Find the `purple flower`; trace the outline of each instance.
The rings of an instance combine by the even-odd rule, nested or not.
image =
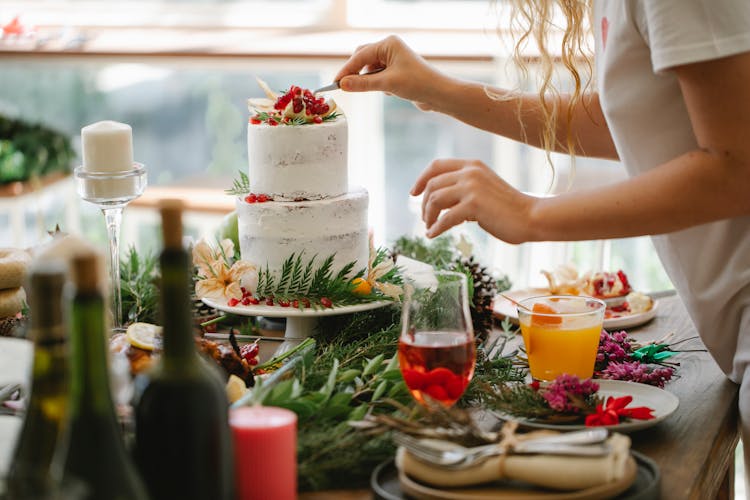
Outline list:
[[[584,400],[588,397],[597,392],[599,388],[598,384],[590,379],[587,379],[581,382],[578,377],[566,374],[562,374],[540,391],[541,396],[546,400],[550,408],[560,412],[569,413],[578,413],[580,409],[579,404],[580,400]]]
[[[674,373],[674,369],[670,367],[663,367],[655,365],[649,365],[636,361],[628,361],[624,362],[610,362],[606,368],[596,374],[602,379],[619,380],[637,382],[656,386],[662,388],[667,381],[671,380]]]

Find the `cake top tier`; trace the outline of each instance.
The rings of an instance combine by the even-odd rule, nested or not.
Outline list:
[[[264,81],[258,79],[258,83],[266,94],[266,98],[250,98],[248,103],[251,114],[249,122],[253,125],[259,125],[266,124],[270,126],[285,125],[295,126],[320,124],[326,121],[334,120],[340,115],[336,110],[336,103],[331,99],[314,95],[310,90],[293,85],[286,91],[279,93],[272,91]]]

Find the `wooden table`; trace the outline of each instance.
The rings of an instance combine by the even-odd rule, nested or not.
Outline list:
[[[667,384],[666,389],[680,398],[680,405],[676,412],[655,427],[632,434],[633,448],[654,460],[661,470],[661,498],[666,499],[734,499],[734,452],[739,439],[738,418],[738,387],[727,379],[707,352],[688,352],[671,359],[680,363],[676,378]],[[658,299],[657,317],[647,325],[627,330],[638,341],[658,340],[673,332],[672,342],[698,335],[682,303],[675,295]],[[356,500],[372,498],[368,490],[305,493],[299,497],[305,500],[321,499]],[[703,344],[697,339],[679,344],[680,349],[703,349]]]

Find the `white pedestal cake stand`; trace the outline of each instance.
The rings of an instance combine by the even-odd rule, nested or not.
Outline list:
[[[312,336],[319,317],[349,314],[371,310],[393,304],[391,301],[377,301],[360,304],[320,309],[307,308],[302,310],[291,307],[282,307],[278,305],[270,306],[265,305],[231,306],[209,298],[200,298],[208,306],[223,312],[243,316],[257,316],[281,318],[287,318],[284,341],[276,351],[276,355],[281,354],[294,347],[306,338]]]

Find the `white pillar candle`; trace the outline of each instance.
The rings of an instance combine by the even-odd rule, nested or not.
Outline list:
[[[131,176],[121,177],[134,170],[132,136],[132,130],[129,125],[113,121],[101,121],[84,127],[81,131],[82,155],[83,156],[82,169],[86,172],[100,176],[105,174],[106,178],[89,178],[84,181],[84,197],[91,201],[103,201],[124,200],[136,196],[137,186],[137,180]]]
[[[129,125],[113,121],[101,121],[82,128],[81,134],[82,140],[83,169],[90,172],[119,172],[131,170],[133,166],[132,130]]]

